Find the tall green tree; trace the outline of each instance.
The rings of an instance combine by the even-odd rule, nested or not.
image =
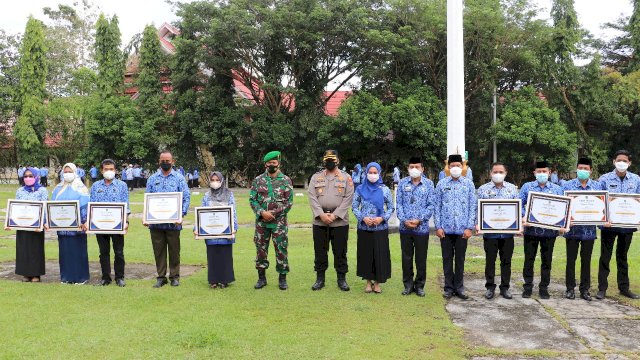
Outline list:
[[[118,18],[114,15],[110,20],[101,13],[95,25],[96,31],[94,50],[94,54],[98,72],[98,88],[103,97],[115,94],[121,94],[124,88],[124,57],[121,50],[121,34],[119,28]]]

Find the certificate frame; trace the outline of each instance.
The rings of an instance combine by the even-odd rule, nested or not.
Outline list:
[[[169,224],[183,221],[182,220],[182,192],[161,192],[157,193],[144,193],[144,200],[143,223],[148,224]],[[167,204],[173,204],[175,207],[175,211],[167,218],[159,218],[153,215],[149,206],[149,201],[155,198],[167,198]],[[163,212],[169,212],[173,209],[163,210]]]
[[[80,227],[82,224],[80,214],[80,205],[78,200],[62,200],[58,201],[46,201],[46,210],[47,218],[46,222],[48,227],[48,230],[53,231],[80,231]],[[62,206],[72,206],[76,208],[73,211],[75,218],[71,225],[64,225],[57,223],[57,219],[52,218],[53,208]]]
[[[614,200],[621,199],[631,199],[634,201],[640,202],[640,194],[618,193],[609,193],[609,205],[608,209],[609,213],[609,218],[612,222],[610,226],[620,228],[640,228],[640,218],[639,222],[634,224],[628,223],[613,222],[611,216],[611,212],[615,210],[612,208],[611,204]]]
[[[564,196],[539,192],[529,192],[527,200],[525,215],[526,223],[530,226],[554,230],[559,230],[567,228],[570,226],[571,203],[571,197]],[[543,201],[556,202],[564,206],[562,220],[554,224],[548,224],[537,219],[531,211],[534,203],[539,201]]]
[[[234,210],[232,206],[221,206],[195,207],[195,226],[196,232],[195,239],[199,240],[206,239],[235,238]],[[207,233],[203,228],[201,222],[201,215],[205,213],[221,213],[228,222],[229,224],[228,228],[219,234],[215,234]]]
[[[609,191],[590,191],[572,190],[570,191],[565,191],[564,195],[572,198],[571,215],[570,222],[571,226],[576,225],[603,225],[607,223],[609,218]],[[598,201],[603,201],[605,206],[603,217],[596,221],[580,221],[574,220],[574,211],[577,211],[574,198],[580,196],[596,197]]]
[[[127,210],[127,203],[122,202],[117,202],[113,203],[109,202],[89,202],[87,212],[87,234],[115,234],[122,235],[126,234]],[[120,222],[112,229],[104,229],[97,226],[93,220],[97,209],[117,209],[122,214],[117,219],[113,218]]]
[[[493,234],[517,234],[522,232],[522,219],[521,215],[522,203],[521,199],[478,199],[478,225],[479,229],[482,233]],[[489,206],[504,206],[507,211],[515,211],[515,220],[513,224],[504,229],[496,229],[486,222],[484,220],[485,216],[487,212],[485,208]]]
[[[26,200],[8,199],[7,204],[5,220],[5,226],[11,230],[38,231],[42,231],[44,227],[44,219],[46,210],[45,201],[32,201]],[[16,223],[11,220],[13,208],[13,204],[19,204],[36,206],[38,207],[39,215],[38,221],[37,221],[30,225],[21,225]]]

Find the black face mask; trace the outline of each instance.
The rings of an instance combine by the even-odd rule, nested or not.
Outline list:
[[[336,162],[332,161],[326,161],[324,164],[325,168],[330,171],[331,171],[335,169],[337,165]]]
[[[164,171],[167,171],[171,169],[172,168],[172,164],[167,162],[162,162],[161,161],[160,166]]]
[[[271,174],[275,173],[278,169],[278,166],[274,165],[270,165],[267,167],[267,171]]]

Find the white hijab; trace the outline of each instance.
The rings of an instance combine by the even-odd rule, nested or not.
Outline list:
[[[78,176],[77,173],[77,168],[75,164],[71,163],[66,163],[63,167],[63,174],[65,168],[69,167],[74,175],[74,180],[69,183],[64,180],[64,175],[61,183],[56,186],[61,188],[57,195],[62,194],[69,186],[75,191],[81,194],[85,195],[89,195],[88,189],[86,187]]]

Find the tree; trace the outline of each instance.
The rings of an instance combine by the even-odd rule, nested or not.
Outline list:
[[[15,118],[18,98],[18,90],[20,75],[19,61],[20,59],[20,36],[7,34],[0,29],[0,143],[7,143],[9,130],[11,121]]]
[[[118,23],[118,18],[114,15],[110,21],[101,13],[95,25],[96,29],[96,36],[94,48],[94,54],[98,72],[98,88],[103,97],[115,94],[122,94],[124,83],[124,59],[121,49],[121,36]]]

